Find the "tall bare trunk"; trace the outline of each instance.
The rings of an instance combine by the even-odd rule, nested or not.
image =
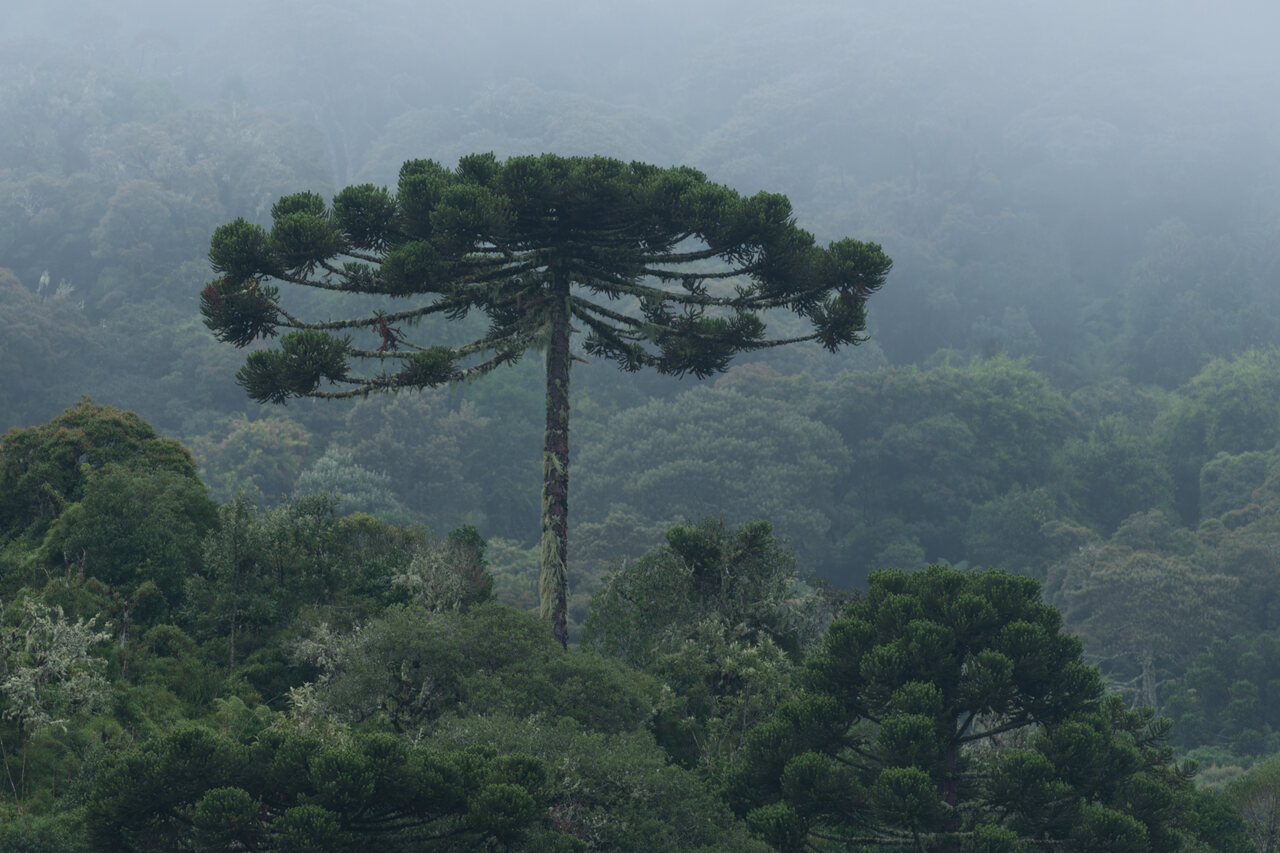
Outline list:
[[[567,533],[569,453],[568,448],[570,351],[569,288],[567,279],[558,275],[553,283],[550,310],[550,338],[547,351],[546,430],[544,438],[544,478],[541,507],[542,521],[540,595],[542,617],[551,620],[555,639],[567,648]]]

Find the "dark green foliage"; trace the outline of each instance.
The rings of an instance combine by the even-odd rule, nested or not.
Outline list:
[[[1102,697],[1099,674],[1082,663],[1080,641],[1061,632],[1061,616],[1040,600],[1037,582],[996,571],[965,573],[934,566],[915,575],[892,570],[873,573],[868,594],[850,603],[805,667],[806,690],[748,735],[743,766],[732,774],[730,787],[735,805],[781,849],[798,849],[801,838],[838,839],[838,849],[892,849],[908,840],[928,850],[959,850],[963,838],[979,849],[1017,849],[1013,839],[1051,839],[1068,850],[1177,850],[1182,838],[1172,827],[1186,779],[1170,763],[1166,724]]]
[[[964,367],[941,367],[926,371],[899,367],[875,373],[849,373],[815,387],[805,406],[816,420],[837,430],[852,456],[837,528],[839,562],[851,581],[861,579],[871,568],[908,565],[903,556],[912,555],[915,563],[943,557],[957,561],[965,552],[966,530],[974,507],[1007,495],[1014,487],[1030,487],[1048,480],[1052,457],[1073,428],[1073,417],[1064,397],[1024,364],[1002,357]]]
[[[1232,454],[1270,450],[1280,438],[1280,353],[1275,350],[1250,350],[1233,359],[1215,359],[1187,383],[1183,391],[1192,406],[1190,416],[1201,421],[1204,442],[1203,451],[1208,457],[1221,451]]]
[[[1220,452],[1202,466],[1200,473],[1199,492],[1200,516],[1204,519],[1220,518],[1230,511],[1242,509],[1255,502],[1254,495],[1265,483],[1269,472],[1275,464],[1276,458],[1272,452],[1249,451],[1235,455]]]
[[[1153,509],[1172,509],[1174,502],[1174,483],[1156,440],[1148,430],[1119,415],[1111,415],[1102,419],[1087,437],[1068,439],[1056,463],[1063,469],[1064,491],[1076,515],[1105,534],[1113,530],[1129,515]]]
[[[673,393],[656,371],[618,377],[612,365],[643,366],[633,350],[575,369],[577,436],[604,435],[598,470],[577,466],[571,614],[585,615],[587,595],[614,553],[641,554],[678,517],[770,518],[806,567],[857,583],[873,568],[942,558],[1027,572],[1059,586],[1064,562],[1078,583],[1060,603],[1114,688],[1144,690],[1134,641],[1154,655],[1153,677],[1183,745],[1212,740],[1227,765],[1270,750],[1270,685],[1224,664],[1226,711],[1183,713],[1186,664],[1211,637],[1246,636],[1241,663],[1280,616],[1280,527],[1271,457],[1277,436],[1275,353],[1247,351],[1276,341],[1275,145],[1253,104],[1222,97],[1232,68],[1203,51],[1226,38],[1247,59],[1251,43],[1204,15],[1192,40],[1161,53],[1169,28],[1107,9],[1102,29],[1059,17],[1055,45],[1139,46],[1124,74],[1059,74],[1062,52],[1039,51],[1011,90],[998,50],[985,23],[1011,10],[985,3],[923,16],[825,1],[803,9],[682,10],[678,28],[649,8],[609,16],[637,45],[682,42],[679,61],[628,63],[607,37],[557,53],[496,38],[465,39],[472,67],[428,46],[460,31],[447,13],[437,28],[392,28],[360,57],[358,24],[381,18],[330,4],[306,21],[305,87],[256,76],[287,39],[238,17],[209,12],[200,42],[221,52],[213,62],[185,34],[73,14],[51,40],[24,44],[21,16],[0,67],[0,256],[25,282],[0,274],[0,418],[19,426],[46,421],[87,389],[189,443],[219,501],[244,488],[267,507],[335,443],[351,447],[364,472],[391,476],[391,500],[362,503],[369,512],[395,503],[441,532],[468,522],[501,542],[508,601],[534,602],[536,586],[518,580],[536,560],[541,393],[524,369],[446,391],[364,400],[358,417],[296,405],[264,419],[232,380],[239,356],[210,337],[191,310],[214,225],[234,220],[203,306],[224,339],[249,344],[293,319],[358,318],[351,335],[350,377],[431,389],[487,356],[414,349],[409,334],[456,349],[488,332],[484,308],[442,310],[419,326],[393,312],[462,292],[456,261],[481,233],[509,232],[520,211],[554,196],[555,174],[506,196],[498,157],[466,157],[455,169],[415,161],[394,186],[404,150],[431,151],[448,163],[477,144],[506,151],[620,151],[660,164],[691,156],[732,187],[783,186],[822,239],[856,226],[891,248],[906,278],[877,301],[874,345],[836,359],[822,351],[864,324],[865,303],[832,293],[803,306],[816,323],[787,312],[653,310],[634,297],[574,292],[653,327],[640,346],[693,374],[722,368],[735,348],[757,345],[762,321],[774,337],[818,332],[811,344],[750,353],[750,370],[773,370],[773,387],[735,386],[742,399],[696,412],[688,400],[624,412]],[[319,671],[289,664],[285,644],[323,621],[341,634],[411,593],[392,582],[426,540],[368,519],[275,525],[260,511],[251,526],[288,544],[241,567],[239,592],[170,608],[171,579],[192,553],[176,490],[151,474],[127,478],[96,463],[74,496],[22,515],[50,493],[0,478],[0,561],[6,603],[26,583],[76,616],[98,613],[126,636],[105,650],[120,695],[110,714],[31,739],[21,800],[0,815],[0,848],[75,849],[78,795],[50,811],[98,752],[151,737],[230,691],[284,705],[286,691]],[[654,722],[665,747],[695,764],[721,721],[752,725],[790,685],[790,662],[778,649],[706,622],[649,666],[671,689]],[[724,188],[691,187],[684,170],[658,170],[668,177],[653,198],[678,227],[712,213],[717,247],[787,216],[776,197],[736,216]],[[303,357],[266,362],[259,383],[334,392],[341,367],[320,339]],[[334,258],[334,277],[355,294],[279,292],[265,276],[318,275],[339,245],[368,257]],[[684,456],[624,451],[684,414],[715,429],[677,433]],[[631,812],[598,836],[615,846],[658,837],[664,820]],[[101,538],[83,584],[62,552],[73,522]],[[803,819],[782,802],[753,816],[786,846],[804,838]],[[863,245],[832,245],[821,276],[859,285]],[[1082,811],[1097,849],[1134,844],[1131,824]],[[294,812],[295,847],[320,847],[335,821],[312,808]],[[620,794],[583,819],[567,782],[555,812],[582,829],[630,807]],[[1027,358],[982,400],[975,354]],[[883,740],[917,763],[931,747],[911,714]],[[1019,766],[1029,810],[1055,802],[1034,755]],[[984,823],[959,849],[1016,849],[1008,828]],[[316,127],[255,110],[246,93],[286,99]],[[486,83],[510,67],[558,70],[561,82]],[[279,194],[350,178],[379,181],[334,193],[330,211],[318,193]],[[356,72],[367,62],[394,70],[395,85],[360,89]],[[800,258],[808,236],[795,232],[761,271]],[[1159,505],[1175,536],[1125,521]],[[971,48],[968,65],[916,60],[946,56],[934,39]],[[1223,851],[1250,849],[1220,821],[1207,833]],[[913,791],[906,776],[876,794],[900,810]],[[1014,97],[988,98],[958,66],[986,75]],[[708,297],[730,299],[743,278],[703,281]],[[1266,827],[1266,785],[1240,805]],[[136,503],[161,498],[150,515],[111,500],[110,483]],[[895,368],[831,380],[838,370],[881,364],[885,352]],[[232,653],[227,628],[238,596],[244,628]],[[817,766],[799,763],[791,785],[822,783]],[[777,442],[798,448],[799,468],[777,465]],[[232,68],[225,86],[182,69]],[[206,817],[235,811],[235,794],[207,804]],[[598,170],[600,203],[626,209]],[[1040,383],[1068,417],[1048,420]],[[489,684],[483,704],[528,708],[536,702],[500,701]],[[545,310],[530,291],[512,314]],[[687,788],[671,789],[680,803],[705,803]],[[107,67],[119,43],[130,71]],[[646,86],[625,79],[625,68],[645,68]],[[408,52],[440,65],[417,74]],[[577,749],[588,771],[598,739]],[[724,94],[710,109],[688,93]],[[1181,815],[1212,814],[1201,797]],[[189,579],[214,582],[212,563]]]
[[[404,386],[417,389],[433,388],[447,383],[453,375],[454,365],[454,354],[446,347],[433,347],[413,354],[408,361],[401,380]]]
[[[500,713],[447,719],[428,742],[444,751],[481,744],[500,751],[532,755],[550,768],[544,789],[547,797],[544,825],[572,837],[583,850],[624,853],[697,850],[713,853],[753,853],[769,849],[737,821],[711,785],[699,775],[674,765],[643,728],[609,732],[566,718],[550,720],[535,716],[520,719]]]
[[[362,328],[369,320],[310,325],[274,311],[275,296],[257,283],[264,276],[340,290],[397,296],[434,295],[438,299],[389,318],[386,322],[413,320],[441,311],[455,317],[477,309],[487,314],[491,329],[481,340],[454,353],[456,359],[486,349],[499,353],[469,370],[460,366],[442,378],[456,379],[518,357],[547,322],[548,287],[573,282],[592,294],[639,297],[639,311],[605,308],[579,294],[568,297],[575,320],[585,326],[587,351],[616,361],[626,369],[652,366],[665,373],[705,376],[724,370],[733,354],[767,345],[756,311],[783,306],[810,320],[815,330],[808,336],[833,349],[856,342],[865,322],[865,299],[881,286],[891,264],[877,246],[844,239],[823,250],[793,224],[785,197],[762,193],[746,199],[687,168],[664,169],[602,158],[518,157],[502,162],[488,154],[464,157],[452,172],[430,161],[411,161],[402,166],[396,193],[364,185],[337,194],[332,213],[313,192],[283,197],[273,208],[270,234],[241,219],[217,229],[211,242],[210,261],[223,278],[206,289],[201,301],[206,321],[222,339],[241,345],[282,328]],[[268,355],[258,355],[252,367],[254,399],[280,401],[291,396],[333,395],[268,367]],[[355,377],[338,371],[318,374],[364,394],[388,381],[377,376]],[[731,273],[744,282],[735,296],[710,293],[704,283]],[[411,360],[388,379],[391,386],[421,387]],[[328,266],[324,278],[308,279],[318,265],[343,256],[380,265]],[[715,259],[727,267],[712,274],[690,263]],[[653,285],[678,280],[685,285],[680,291]],[[703,314],[727,308],[725,317]]]
[[[148,583],[158,587],[169,607],[180,603],[184,579],[199,568],[202,539],[215,524],[215,507],[202,483],[190,475],[166,470],[136,470],[114,463],[86,471],[79,499],[69,504],[48,529],[40,549],[41,560],[51,571],[97,579],[129,597]]]
[[[140,475],[167,473],[196,487],[199,483],[190,453],[176,441],[159,437],[153,428],[135,414],[84,400],[43,426],[9,430],[0,441],[0,541],[21,535],[36,543],[68,505],[80,501],[93,472],[111,463]]]
[[[339,339],[317,330],[304,330],[285,334],[281,339],[281,351],[262,350],[251,353],[237,375],[237,381],[254,401],[283,403],[291,396],[305,396],[319,388],[322,379],[331,383],[343,380],[347,374],[347,359],[351,349],[349,339]]]
[[[392,583],[397,575],[408,570],[415,556],[432,548],[432,539],[421,529],[397,528],[367,516],[338,517],[333,497],[324,494],[300,497],[259,511],[242,495],[219,509],[217,527],[203,541],[203,565],[186,577],[183,623],[202,642],[226,646],[221,658],[230,669],[259,651],[267,655],[246,677],[271,679],[256,685],[267,698],[281,698],[286,689],[297,684],[301,673],[288,671],[279,640],[300,628],[292,623],[299,618],[305,625],[322,618],[344,627],[390,603],[408,597]],[[475,548],[460,542],[459,552]]]
[[[1045,488],[1030,490],[1015,485],[1006,495],[973,506],[965,529],[964,540],[966,560],[979,566],[995,566],[1037,576],[1060,555],[1061,547],[1055,539],[1053,525],[1060,513],[1056,502]]]
[[[242,218],[237,218],[232,222],[219,227],[215,232],[209,253],[210,264],[215,271],[224,274],[230,284],[238,286],[249,283],[258,276],[269,273],[271,265],[269,239],[262,228]],[[207,305],[211,300],[202,299],[202,305]]]
[[[133,850],[201,848],[356,851],[374,844],[381,850],[458,849],[458,845],[516,844],[534,827],[544,795],[545,772],[539,761],[486,749],[445,752],[412,745],[388,735],[327,736],[281,726],[244,742],[203,728],[186,727],[122,754],[96,775],[85,821],[94,850]]]
[[[1163,695],[1164,711],[1175,721],[1174,740],[1182,746],[1214,745],[1227,747],[1243,758],[1264,756],[1280,750],[1280,638],[1270,633],[1216,640],[1204,653],[1192,660],[1183,676],[1167,686]]]
[[[29,853],[87,853],[91,850],[85,839],[81,817],[78,812],[63,813],[48,817],[35,816],[18,812],[11,812],[6,808],[0,808],[0,849]]]

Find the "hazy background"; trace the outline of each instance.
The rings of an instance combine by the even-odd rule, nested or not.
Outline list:
[[[84,395],[138,412],[193,448],[217,497],[245,488],[268,501],[289,493],[302,474],[349,451],[374,479],[412,470],[389,496],[435,527],[475,519],[485,533],[528,545],[536,535],[540,381],[534,358],[494,381],[416,401],[260,408],[231,381],[243,355],[213,342],[196,311],[211,230],[238,215],[262,221],[279,195],[308,188],[328,194],[352,182],[392,183],[403,160],[425,156],[450,164],[465,152],[595,154],[696,167],[747,194],[763,188],[790,196],[799,222],[825,240],[848,236],[881,242],[896,264],[887,287],[871,301],[871,343],[833,356],[802,346],[761,356],[768,382],[726,377],[749,400],[774,382],[831,381],[844,369],[934,369],[1007,354],[1069,401],[1077,437],[1116,414],[1136,433],[1152,429],[1166,399],[1211,362],[1273,345],[1280,330],[1277,108],[1276,9],[1260,3],[1036,2],[532,2],[204,3],[55,1],[9,5],[0,28],[0,265],[12,270],[0,367],[0,427],[43,422]],[[625,414],[642,433],[671,416],[671,400],[696,384],[593,365],[575,374],[575,453],[599,473],[582,466],[579,522],[604,522],[617,484],[638,482],[607,444]],[[840,580],[858,580],[879,556],[842,567],[849,553],[960,560],[957,538],[878,530],[861,509],[841,516],[823,510],[806,522],[775,519],[803,555]],[[839,491],[871,467],[849,427],[837,440],[816,432],[808,438]],[[736,517],[785,512],[787,489],[768,477],[717,507],[711,494],[699,509]],[[909,442],[890,424],[884,482],[906,482],[901,465],[944,440],[920,426]],[[646,531],[685,512],[653,494],[620,501]],[[1199,495],[1161,495],[1120,503],[1126,511],[1167,505],[1194,523]],[[1022,474],[964,497],[951,526],[960,529],[972,503],[1034,482]],[[992,423],[963,422],[969,436],[1002,434]],[[803,409],[826,429],[841,429],[830,411]],[[1108,536],[1121,509],[1088,520]],[[743,483],[765,462],[736,461]],[[797,407],[775,388],[781,419]]]

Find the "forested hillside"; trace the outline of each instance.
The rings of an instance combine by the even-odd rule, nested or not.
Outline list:
[[[1045,9],[993,0],[940,9],[925,3],[667,4],[443,7],[421,22],[410,3],[291,2],[288,13],[238,4],[195,12],[66,0],[20,10],[0,33],[0,712],[0,850],[682,849],[1021,850],[1034,837],[1074,850],[1274,851],[1280,769],[1280,128],[1263,7],[1175,3],[1158,19],[1119,3]],[[819,246],[848,237],[877,243],[894,262],[883,289],[868,298],[867,342],[830,351],[814,341],[741,353],[703,379],[622,370],[574,346],[567,652],[537,619],[546,368],[539,346],[479,379],[406,393],[258,405],[235,380],[246,354],[216,340],[199,312],[214,231],[238,219],[271,229],[278,199],[368,183],[394,192],[404,162],[488,153],[502,160],[548,152],[687,166],[743,195],[781,193]],[[290,290],[289,311],[316,318],[405,308],[405,301]],[[422,320],[414,339],[456,348],[493,330],[479,312]],[[770,336],[806,332],[795,312],[769,311]],[[354,346],[374,352],[389,334],[373,325],[353,332]]]

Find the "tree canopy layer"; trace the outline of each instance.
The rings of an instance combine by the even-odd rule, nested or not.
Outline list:
[[[892,263],[878,245],[845,239],[820,248],[811,234],[797,227],[786,197],[762,192],[747,198],[688,167],[665,168],[598,157],[524,156],[500,162],[492,153],[464,156],[453,171],[425,159],[403,164],[396,192],[372,185],[347,187],[328,205],[311,191],[285,196],[274,205],[270,230],[240,218],[215,230],[209,257],[219,277],[203,289],[201,307],[207,324],[221,340],[241,346],[282,333],[279,349],[252,351],[236,378],[254,400],[281,402],[293,397],[347,398],[378,392],[428,388],[474,378],[535,348],[546,352],[547,386],[543,500],[542,603],[560,641],[565,642],[569,383],[571,333],[581,331],[585,353],[614,361],[625,372],[648,367],[668,375],[705,377],[724,370],[737,353],[801,341],[817,341],[830,351],[861,341],[868,297],[882,285]],[[306,321],[285,309],[271,280],[344,293],[410,299],[417,303],[403,310],[318,322]],[[485,315],[487,330],[464,346],[431,346],[412,340],[406,329],[435,314],[458,320],[474,310]],[[783,338],[768,338],[762,313],[782,309],[809,321],[809,331]],[[376,346],[359,346],[351,335],[357,330],[375,333]]]
[[[113,464],[138,473],[166,473],[198,485],[195,464],[188,450],[176,441],[161,437],[135,413],[95,404],[86,398],[45,425],[7,431],[0,444],[0,541],[23,534],[37,541],[68,504],[80,501],[93,473]]]
[[[852,602],[830,628],[804,672],[808,687],[747,736],[744,763],[733,775],[730,789],[749,822],[780,850],[802,850],[811,842],[846,850],[1014,851],[1024,839],[1070,851],[1153,851],[1178,849],[1182,839],[1175,827],[1186,775],[1170,763],[1171,749],[1163,744],[1168,722],[1154,719],[1150,710],[1130,711],[1115,697],[1103,698],[1099,673],[1082,662],[1080,641],[1063,633],[1059,612],[1041,601],[1037,582],[998,571],[966,572],[935,566],[914,575],[895,570],[872,573],[868,594]]]

